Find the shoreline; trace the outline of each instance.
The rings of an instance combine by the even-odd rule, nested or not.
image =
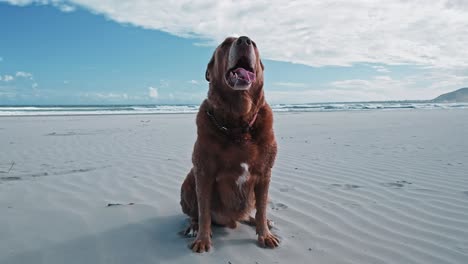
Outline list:
[[[383,109],[367,109],[345,110],[304,111],[273,111],[274,115],[289,114],[297,114],[320,113],[350,113],[373,112],[384,112],[421,111],[468,111],[468,108],[431,108],[433,109],[425,108],[398,108],[392,109],[387,108]],[[190,112],[184,113],[180,112],[166,113],[113,113],[105,114],[101,113],[95,114],[51,114],[29,115],[0,115],[0,118],[29,117],[57,117],[78,116],[82,117],[91,116],[139,116],[137,115],[147,116],[156,115],[154,116],[163,115],[196,115],[198,111],[196,112]]]

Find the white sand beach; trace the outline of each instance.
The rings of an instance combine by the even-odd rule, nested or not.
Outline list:
[[[188,222],[179,205],[180,186],[191,165],[191,154],[196,135],[194,114],[77,116],[0,117],[0,264],[119,263],[322,263],[418,263],[423,264],[468,263],[468,109],[455,110],[409,110],[294,113],[275,113],[275,128],[279,149],[271,184],[269,218],[275,222],[274,232],[281,238],[281,246],[275,250],[258,248],[254,228],[243,225],[234,230],[218,227],[213,230],[213,249],[208,253],[200,254],[192,253],[187,246],[192,240],[178,234]]]

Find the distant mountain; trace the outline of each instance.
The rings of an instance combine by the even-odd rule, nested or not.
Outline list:
[[[444,94],[443,94],[432,100],[433,102],[442,103],[451,103],[464,102],[468,102],[468,87],[464,88],[462,88],[455,91]]]

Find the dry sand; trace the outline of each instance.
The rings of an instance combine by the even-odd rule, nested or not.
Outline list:
[[[279,146],[279,152],[271,183],[269,216],[276,224],[274,232],[282,238],[282,245],[276,250],[257,248],[254,228],[243,225],[236,229],[214,228],[214,251],[200,255],[192,252],[186,247],[191,240],[177,234],[187,223],[179,205],[180,184],[191,166],[190,158],[195,136],[194,114],[158,115],[25,117],[0,117],[0,263],[44,263],[48,264],[71,263],[332,263],[468,263],[468,110],[398,110],[388,111],[276,114],[275,128]]]

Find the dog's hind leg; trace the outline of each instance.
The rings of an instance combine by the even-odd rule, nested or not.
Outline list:
[[[181,190],[181,199],[180,204],[183,212],[190,217],[190,223],[186,230],[183,232],[185,236],[196,236],[198,231],[198,208],[196,192],[195,179],[192,169],[186,177],[182,185]]]
[[[246,224],[250,226],[256,226],[256,223],[255,218],[249,215],[246,219],[242,220],[241,223]],[[272,220],[268,219],[267,219],[267,224],[269,229],[272,229],[274,225],[274,222]]]
[[[184,236],[191,237],[196,237],[198,233],[199,226],[198,223],[198,219],[191,218],[189,226],[186,228],[184,232],[183,231]]]

